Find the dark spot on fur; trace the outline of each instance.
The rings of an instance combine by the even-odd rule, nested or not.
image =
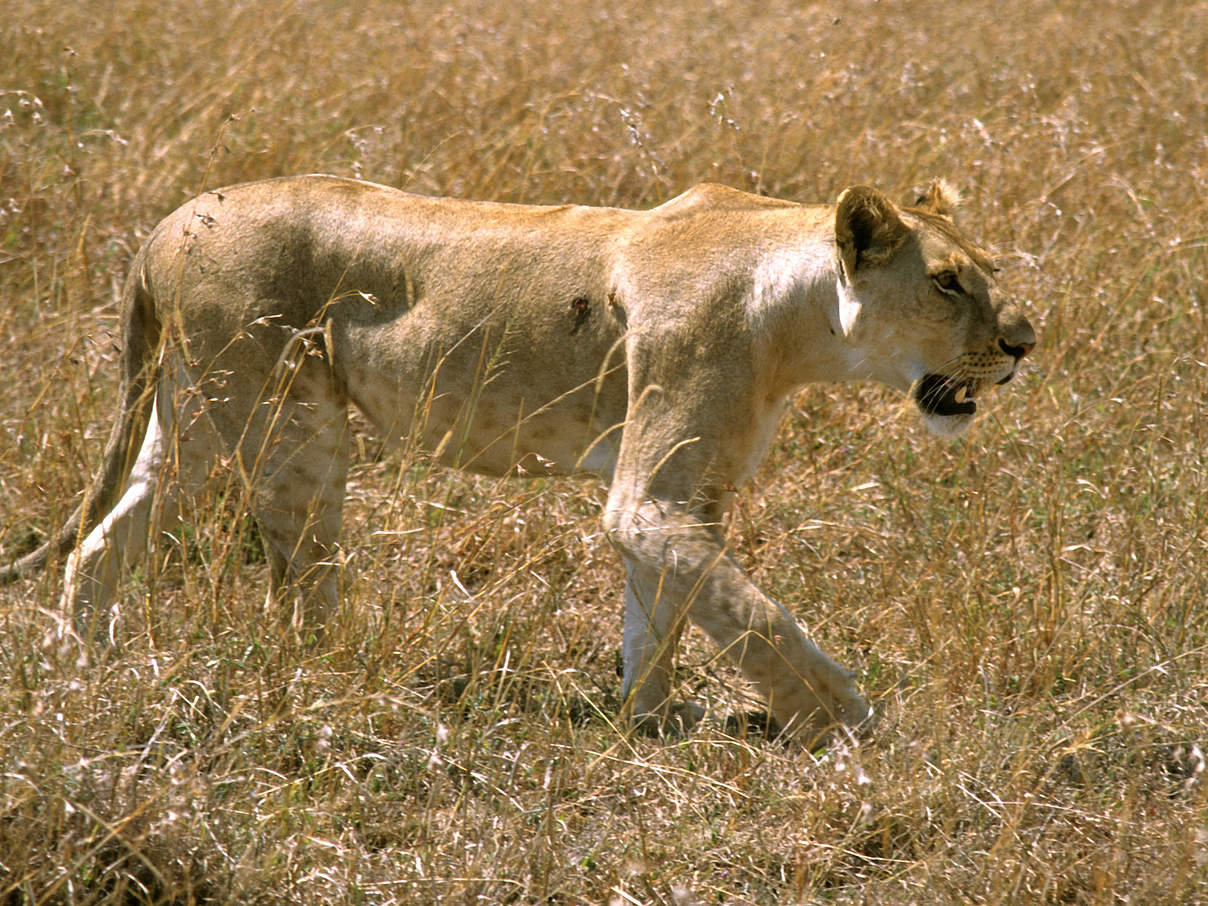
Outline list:
[[[616,291],[614,290],[609,292],[608,297],[609,311],[622,330],[627,330],[627,315],[624,308],[618,300]]]
[[[586,297],[580,296],[573,299],[571,303],[571,310],[575,320],[571,331],[571,335],[575,335],[583,325],[590,318],[591,310],[590,300]]]

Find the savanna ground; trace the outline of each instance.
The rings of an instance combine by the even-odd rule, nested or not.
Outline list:
[[[346,533],[345,607],[320,648],[298,648],[263,608],[266,574],[254,528],[231,499],[210,504],[125,587],[113,627],[118,647],[89,654],[55,640],[61,567],[0,590],[0,903],[551,903],[1188,904],[1208,902],[1208,473],[1208,203],[1208,7],[1203,3],[647,3],[349,3],[7,0],[0,31],[0,550],[5,558],[29,549],[66,517],[95,468],[116,400],[116,283],[149,228],[188,195],[234,181],[310,170],[355,175],[421,192],[506,200],[651,206],[702,180],[805,201],[832,201],[846,184],[869,182],[902,199],[935,174],[966,191],[965,225],[999,249],[1004,287],[1027,302],[1042,342],[1017,381],[992,396],[974,430],[957,443],[927,437],[909,403],[880,387],[809,387],[796,398],[769,461],[740,497],[726,532],[738,556],[860,679],[884,715],[873,741],[811,753],[766,740],[743,717],[759,703],[697,635],[681,656],[683,690],[708,702],[711,718],[685,740],[630,739],[615,725],[622,602],[619,565],[598,531],[599,489],[589,482],[468,479],[363,441]]]

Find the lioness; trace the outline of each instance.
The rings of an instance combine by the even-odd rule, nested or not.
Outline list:
[[[910,392],[930,429],[949,436],[969,426],[982,388],[1009,380],[1036,338],[1023,313],[996,293],[991,257],[954,225],[949,192],[937,182],[912,207],[898,208],[872,187],[849,187],[834,207],[801,205],[705,184],[647,211],[574,206],[539,207],[422,197],[361,181],[315,175],[255,182],[203,193],[164,219],[137,253],[124,287],[121,405],[98,478],[58,537],[7,569],[10,580],[70,548],[63,605],[86,623],[114,594],[121,569],[140,557],[183,493],[193,492],[220,457],[244,480],[269,554],[272,599],[291,598],[293,620],[320,626],[336,603],[339,532],[350,456],[349,402],[355,404],[386,437],[420,444],[442,463],[497,476],[513,471],[595,474],[611,484],[602,524],[626,565],[623,692],[631,719],[646,726],[690,725],[702,711],[671,699],[671,658],[686,616],[700,626],[766,696],[775,719],[811,744],[833,727],[860,728],[872,717],[850,674],[817,648],[785,608],[759,591],[729,554],[719,527],[736,487],[750,476],[770,445],[789,394],[807,382],[873,379]]]

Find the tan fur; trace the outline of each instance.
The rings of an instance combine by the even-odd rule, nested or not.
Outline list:
[[[734,487],[747,479],[767,450],[789,394],[806,382],[873,378],[914,393],[929,425],[942,434],[962,430],[973,417],[964,396],[1009,378],[1036,338],[1022,313],[996,293],[986,253],[954,227],[950,194],[937,183],[912,208],[898,209],[872,188],[849,188],[834,207],[798,205],[704,185],[648,212],[578,206],[534,207],[427,198],[348,179],[307,175],[206,192],[164,219],[140,250],[126,285],[123,403],[99,483],[60,538],[7,570],[13,579],[91,528],[69,559],[63,599],[80,622],[102,618],[123,569],[139,557],[160,521],[174,518],[180,486],[191,493],[218,464],[247,488],[269,551],[273,598],[300,602],[295,618],[319,626],[335,606],[340,518],[349,458],[348,403],[359,407],[387,438],[424,447],[443,463],[482,472],[592,472],[611,482],[603,526],[627,566],[624,692],[631,715],[646,725],[691,724],[700,709],[670,701],[672,652],[685,619],[695,621],[763,691],[779,721],[812,742],[834,726],[865,727],[872,718],[849,673],[816,648],[787,610],[755,588],[727,551],[719,527]]]

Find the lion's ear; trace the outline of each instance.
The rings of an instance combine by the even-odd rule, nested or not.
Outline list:
[[[907,236],[909,231],[892,203],[877,190],[866,186],[854,186],[843,191],[838,200],[835,223],[835,236],[846,274],[851,276],[864,266],[882,263],[892,256]]]
[[[915,206],[921,209],[943,217],[952,218],[960,204],[960,193],[946,181],[941,179],[934,179],[923,193],[916,200]]]

